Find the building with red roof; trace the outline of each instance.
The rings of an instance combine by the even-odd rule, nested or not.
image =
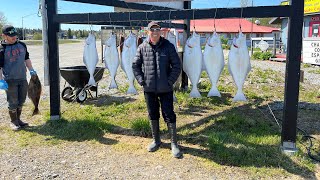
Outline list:
[[[246,34],[247,40],[250,45],[250,38],[262,37],[274,37],[274,33],[279,39],[280,35],[280,29],[278,28],[269,27],[256,24],[246,19],[242,18],[230,18],[226,19],[207,19],[195,20],[191,20],[190,25],[190,31],[195,30],[201,37],[201,44],[203,45],[208,37],[213,33],[214,29],[218,33],[225,38],[229,39],[230,41],[235,37],[236,37],[239,31],[241,25],[241,31]],[[183,36],[182,37],[183,30],[178,30],[179,34],[179,41],[182,42]],[[173,21],[173,23],[181,23],[184,21]]]

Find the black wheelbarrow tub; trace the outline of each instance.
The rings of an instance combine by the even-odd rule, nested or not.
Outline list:
[[[70,84],[70,86],[77,88],[84,88],[87,83],[88,83],[90,75],[86,67],[87,66],[71,66],[69,67],[60,67],[60,73],[63,78]],[[94,75],[94,78],[96,82],[100,81],[102,79],[104,71],[104,67],[96,67]]]

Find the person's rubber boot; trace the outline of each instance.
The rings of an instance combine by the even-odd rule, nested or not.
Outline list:
[[[147,146],[147,150],[150,152],[153,152],[159,149],[159,148],[161,144],[160,135],[159,130],[160,132],[159,125],[159,120],[151,120],[151,127],[153,140],[151,144],[149,144],[148,148]]]
[[[176,127],[176,123],[169,123],[167,124],[168,128],[171,138],[171,149],[173,157],[178,158],[182,157],[182,153],[179,148],[177,142],[177,136]]]
[[[20,116],[21,118],[22,108],[17,108],[17,114],[18,122],[21,127],[25,127],[29,125],[29,124],[22,121],[21,122]]]
[[[14,110],[9,110],[9,114],[11,119],[11,123],[10,126],[12,130],[16,131],[20,129],[20,126],[18,120],[17,113],[16,109]]]

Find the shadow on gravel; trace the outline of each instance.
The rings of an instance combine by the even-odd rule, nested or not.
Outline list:
[[[305,159],[306,154],[299,153],[297,156],[289,157],[283,154],[280,150],[280,145],[281,133],[279,128],[274,121],[272,116],[270,115],[268,106],[258,106],[264,100],[260,99],[253,102],[233,108],[182,126],[178,127],[178,131],[184,132],[189,131],[188,135],[183,136],[179,135],[179,139],[189,144],[199,145],[199,148],[182,146],[182,151],[187,154],[204,158],[224,166],[271,168],[277,169],[282,168],[289,173],[298,175],[306,179],[316,179],[315,173],[312,170],[312,162],[307,163]]]
[[[306,133],[314,135],[320,135],[320,121],[318,120],[320,116],[320,103],[298,102],[298,114],[297,127],[305,131]],[[275,115],[275,117],[281,121],[282,117],[283,107],[283,102],[277,101],[270,105],[270,107]]]
[[[94,105],[98,107],[106,106],[114,104],[118,105],[119,104],[127,103],[135,101],[136,99],[130,97],[124,96],[113,96],[102,94],[104,95],[99,95],[98,98],[89,98],[82,104],[87,105]]]
[[[111,145],[117,143],[117,140],[105,138],[104,136],[106,132],[110,132],[115,126],[100,120],[90,120],[78,119],[69,121],[62,119],[55,121],[47,121],[44,125],[34,126],[23,129],[25,131],[34,132],[42,135],[49,136],[48,140],[53,139],[57,139],[69,141],[76,141],[80,142],[85,141],[95,140],[103,144]]]

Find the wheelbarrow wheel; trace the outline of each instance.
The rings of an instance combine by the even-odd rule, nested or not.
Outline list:
[[[61,95],[62,99],[69,102],[72,102],[73,93],[73,89],[70,87],[65,87],[62,92]]]
[[[77,97],[76,99],[78,103],[83,103],[87,98],[87,93],[85,89],[78,89],[76,93]]]

